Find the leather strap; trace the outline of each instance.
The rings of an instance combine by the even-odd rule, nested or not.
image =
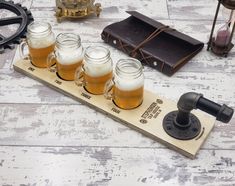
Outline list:
[[[169,30],[175,30],[173,29],[168,26],[165,26],[165,25],[161,27],[156,29],[153,33],[152,33],[143,41],[139,44],[131,51],[130,55],[131,57],[135,57],[137,53],[138,50],[147,43],[156,37],[161,33],[164,31]]]

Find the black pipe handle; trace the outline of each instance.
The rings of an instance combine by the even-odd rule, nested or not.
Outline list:
[[[228,123],[231,119],[233,115],[234,111],[230,106],[229,108],[226,104],[220,105],[214,102],[203,97],[200,97],[200,98],[197,103],[196,107],[201,110],[207,113],[216,117],[216,120],[226,123]]]
[[[177,105],[178,107],[178,113],[175,121],[177,125],[183,126],[187,126],[189,123],[189,118],[190,112],[194,109],[199,109],[211,115],[215,116],[217,120],[226,123],[228,123],[231,119],[233,115],[234,111],[232,108],[224,104],[220,105],[214,102],[203,97],[203,96],[204,95],[193,92],[189,92],[181,96],[179,100]]]

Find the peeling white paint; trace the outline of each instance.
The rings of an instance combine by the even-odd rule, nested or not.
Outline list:
[[[0,56],[0,185],[43,185],[47,186],[56,185],[82,185],[103,186],[112,185],[116,186],[123,185],[168,185],[211,185],[215,186],[226,185],[235,185],[235,118],[228,124],[216,123],[215,127],[195,160],[190,160],[117,122],[100,113],[65,96],[45,86],[40,83],[13,71],[12,66],[15,51],[8,51]],[[110,49],[114,63],[120,58],[128,57],[121,52],[103,43],[100,37],[101,30],[107,25],[127,17],[126,10],[137,10],[206,43],[208,39],[217,0],[161,0],[119,1],[95,0],[102,3],[103,11],[100,18],[93,17],[80,21],[65,21],[58,25],[54,16],[55,0],[17,0],[31,10],[36,20],[41,21],[47,21],[51,23],[55,34],[62,32],[71,32],[80,34],[85,47],[96,44],[104,45]],[[218,57],[204,50],[177,72],[173,77],[168,77],[149,67],[144,68],[145,78],[145,88],[176,101],[182,93],[189,91],[195,91],[203,93],[206,97],[220,103],[225,103],[235,107],[235,48],[226,59]],[[17,50],[15,60],[19,56]],[[219,19],[223,19],[220,13]]]

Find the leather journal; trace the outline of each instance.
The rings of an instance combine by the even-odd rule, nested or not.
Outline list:
[[[150,66],[156,69],[169,76],[173,75],[175,72],[193,57],[202,50],[204,44],[197,40],[163,24],[147,17],[135,11],[127,11],[131,16],[124,20],[116,23],[114,23],[105,27],[101,35],[102,39],[107,43],[112,46],[123,51],[132,57],[139,59],[142,63]]]

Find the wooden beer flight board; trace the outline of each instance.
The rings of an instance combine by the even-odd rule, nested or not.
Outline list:
[[[215,122],[214,118],[206,114],[196,111],[192,111],[199,119],[202,125],[201,128],[201,132],[195,139],[189,140],[178,140],[168,135],[164,130],[162,124],[163,119],[166,114],[172,111],[177,110],[177,106],[176,102],[171,101],[162,97],[160,97],[156,94],[146,90],[144,92],[144,101],[138,108],[130,110],[124,110],[119,108],[110,100],[105,99],[103,95],[93,95],[87,92],[83,87],[79,87],[72,81],[66,81],[62,80],[53,72],[51,72],[46,69],[34,67],[29,61],[25,60],[19,60],[14,63],[13,66],[15,70],[47,85],[66,95],[67,95],[95,109],[128,126],[155,140],[160,142],[192,159],[195,158],[196,154],[209,134],[213,127]]]

